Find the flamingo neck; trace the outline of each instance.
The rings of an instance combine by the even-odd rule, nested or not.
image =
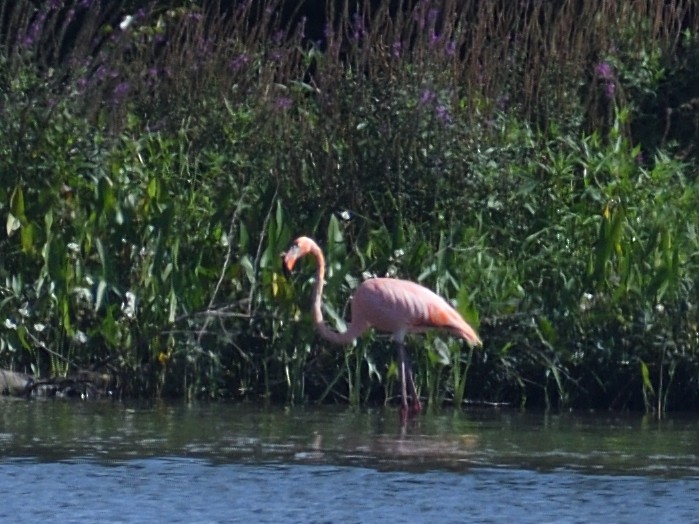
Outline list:
[[[310,253],[316,258],[316,266],[315,281],[313,290],[312,305],[312,314],[314,326],[322,333],[321,326],[324,326],[324,322],[322,312],[322,294],[324,285],[325,265],[324,255],[318,246],[314,245]]]
[[[325,339],[336,344],[347,344],[354,341],[363,331],[360,327],[358,323],[353,322],[348,325],[347,330],[343,332],[337,332],[328,327],[324,321],[322,310],[322,295],[324,284],[325,266],[325,262],[323,254],[320,248],[315,244],[309,252],[316,258],[316,270],[312,301],[312,317],[314,326],[318,333]]]

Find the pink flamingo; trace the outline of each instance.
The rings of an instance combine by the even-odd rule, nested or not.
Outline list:
[[[442,298],[430,290],[412,281],[389,278],[375,278],[364,281],[357,289],[353,296],[351,306],[351,321],[344,332],[335,332],[324,323],[321,307],[322,292],[324,284],[325,262],[322,251],[312,239],[303,236],[296,239],[287,252],[283,254],[283,268],[288,275],[298,260],[308,254],[314,256],[317,263],[312,305],[312,315],[315,328],[322,337],[335,344],[349,344],[370,328],[392,333],[392,337],[397,344],[398,362],[401,377],[402,395],[401,420],[406,421],[409,411],[407,390],[409,386],[412,397],[412,414],[421,411],[421,405],[414,382],[411,368],[405,349],[404,341],[406,334],[426,331],[431,328],[440,328],[464,339],[472,346],[481,346],[482,342],[475,330]]]

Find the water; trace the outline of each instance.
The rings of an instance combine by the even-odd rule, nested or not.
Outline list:
[[[696,520],[699,503],[699,417],[675,417],[660,421],[638,416],[523,413],[506,410],[441,411],[423,415],[401,429],[396,410],[353,411],[343,408],[312,408],[293,410],[226,404],[131,406],[119,404],[0,400],[0,522],[26,522],[44,518],[59,522],[147,522],[386,522],[576,522],[690,522]]]

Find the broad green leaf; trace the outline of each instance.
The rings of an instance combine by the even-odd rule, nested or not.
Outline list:
[[[147,192],[148,196],[152,199],[156,199],[158,192],[158,184],[157,179],[154,177],[150,179],[150,180],[147,187]]]
[[[32,252],[34,248],[34,236],[35,229],[32,223],[28,223],[20,232],[20,238],[22,247],[22,251],[26,254]]]
[[[27,219],[25,213],[25,205],[23,191],[21,186],[17,185],[14,189],[10,199],[10,211],[22,224],[26,223]]]
[[[440,337],[435,337],[431,349],[433,354],[436,358],[436,362],[440,364],[445,366],[450,364],[451,360],[450,355],[450,351],[448,345]]]

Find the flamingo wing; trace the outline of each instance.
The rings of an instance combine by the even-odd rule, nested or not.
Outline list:
[[[463,320],[459,313],[441,297],[425,287],[410,281],[387,278],[378,278],[365,281],[356,292],[352,304],[352,317],[366,322],[377,329],[390,332],[400,339],[408,332],[421,332],[433,328],[445,329],[463,338],[472,345],[481,345],[480,339],[471,326]]]

